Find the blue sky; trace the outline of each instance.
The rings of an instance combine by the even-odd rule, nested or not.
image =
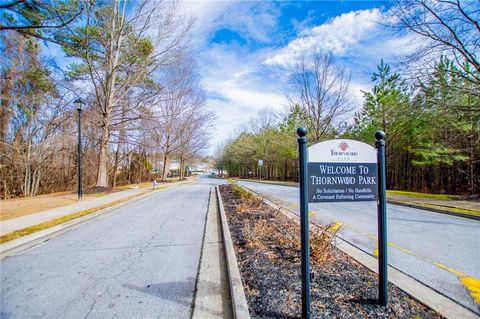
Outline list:
[[[257,115],[260,110],[267,108],[279,112],[285,111],[289,105],[285,94],[288,66],[300,52],[307,52],[317,48],[331,52],[335,57],[338,65],[346,68],[352,75],[351,92],[353,107],[361,108],[362,96],[361,90],[368,90],[372,85],[370,81],[371,74],[382,57],[388,62],[394,60],[396,55],[407,53],[412,49],[412,39],[395,37],[379,24],[386,19],[385,13],[393,3],[388,1],[297,1],[293,2],[277,1],[182,1],[182,7],[197,19],[193,34],[203,85],[207,93],[207,103],[209,108],[217,113],[217,119],[210,152],[221,142],[234,135],[238,127]]]

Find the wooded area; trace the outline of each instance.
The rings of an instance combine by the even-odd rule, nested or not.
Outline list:
[[[89,1],[64,0],[52,1],[4,1],[0,6],[0,47],[2,55],[1,71],[0,150],[0,197],[25,196],[75,189],[77,178],[77,111],[72,102],[80,97],[86,104],[81,113],[82,123],[81,149],[84,169],[83,186],[104,188],[166,177],[171,160],[178,161],[182,174],[189,162],[200,157],[208,142],[207,130],[215,116],[205,107],[205,94],[199,84],[200,80],[193,56],[190,31],[192,26],[192,19],[181,14],[177,2],[148,0],[134,1],[118,0],[96,3]],[[46,50],[57,50],[63,60],[49,59],[41,53]]]
[[[361,110],[354,113],[349,100],[350,78],[329,53],[320,51],[306,53],[293,62],[290,72],[290,86],[285,92],[291,104],[288,114],[277,117],[262,115],[226,144],[224,149],[216,155],[218,169],[227,171],[232,176],[288,180],[298,180],[296,130],[300,126],[307,126],[309,143],[340,137],[359,140],[374,145],[374,131],[381,129],[387,133],[387,188],[393,189],[452,194],[478,194],[480,190],[480,64],[478,57],[480,50],[480,10],[478,2],[406,0],[397,2],[388,12],[391,16],[386,29],[401,35],[409,34],[420,43],[413,54],[402,57],[402,63],[395,72],[382,60],[372,75],[373,88],[364,94],[364,101]],[[264,160],[261,173],[258,166],[258,159]]]

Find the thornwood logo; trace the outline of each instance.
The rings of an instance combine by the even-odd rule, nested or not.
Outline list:
[[[348,151],[349,147],[348,143],[344,142],[341,142],[338,146],[338,148],[340,151],[332,149],[330,150],[331,152],[331,156],[358,156],[358,152],[354,151]]]

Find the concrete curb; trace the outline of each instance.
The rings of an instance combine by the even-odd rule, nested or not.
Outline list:
[[[410,207],[412,208],[426,210],[434,212],[439,213],[445,214],[458,217],[467,218],[476,220],[480,220],[480,216],[472,215],[461,213],[452,212],[447,210],[438,209],[430,207],[426,207],[421,205],[393,200],[387,200],[387,203],[396,205],[401,206]]]
[[[136,201],[144,200],[163,190],[182,185],[184,184],[178,184],[158,189],[145,194],[142,194],[128,200],[100,210],[96,212],[66,222],[31,234],[23,236],[13,240],[0,244],[0,260],[18,253],[56,237],[69,230],[74,227],[107,214],[117,209],[128,205]]]
[[[221,225],[223,237],[227,269],[231,296],[233,317],[236,319],[249,319],[250,317],[247,303],[243,287],[236,257],[227,221],[223,203],[218,186],[215,187],[217,196],[218,206],[220,213]]]
[[[446,210],[433,208],[432,207],[424,206],[418,204],[414,204],[400,201],[396,200],[387,199],[387,203],[399,206],[411,207],[412,208],[420,209],[437,213],[440,213],[449,215],[463,218],[467,218],[476,220],[480,220],[480,216],[466,214],[462,213],[458,213]],[[297,185],[292,185],[272,182],[268,182],[256,180],[238,179],[238,181],[250,182],[254,182],[273,185],[277,185],[291,187],[300,187]]]
[[[196,283],[196,292],[194,298],[193,309],[191,319],[229,319],[233,318],[232,309],[232,304],[228,279],[224,245],[222,238],[221,226],[216,192],[213,186],[211,187],[207,214],[206,218],[202,249]]]
[[[393,284],[408,294],[415,299],[441,314],[447,318],[458,319],[472,319],[479,318],[475,313],[457,303],[452,300],[404,273],[388,265],[389,279],[389,283]],[[340,238],[336,236],[336,247],[372,271],[378,274],[378,260],[370,255]],[[255,196],[262,198],[264,202],[273,208],[281,212],[288,217],[296,221],[300,222],[300,217],[289,210],[261,196],[255,192],[241,185],[240,186]],[[317,227],[315,223],[311,223],[312,227]]]

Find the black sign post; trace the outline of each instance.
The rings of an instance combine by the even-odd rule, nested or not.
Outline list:
[[[302,319],[310,319],[310,272],[309,249],[309,233],[308,198],[308,190],[307,159],[307,129],[303,127],[297,128],[299,151],[299,170],[300,192],[300,213],[301,235],[301,265],[302,287]]]
[[[378,222],[378,256],[379,274],[379,292],[378,301],[381,306],[386,306],[388,301],[388,276],[387,271],[388,267],[387,254],[387,227],[386,204],[386,176],[385,153],[385,133],[382,131],[377,131],[375,134],[376,141],[375,145],[377,149],[378,175],[378,200],[377,204]]]

